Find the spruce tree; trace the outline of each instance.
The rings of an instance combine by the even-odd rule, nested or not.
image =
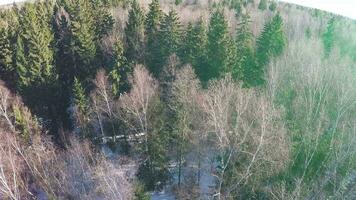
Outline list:
[[[158,75],[162,68],[165,64],[167,60],[168,57],[172,54],[177,54],[178,52],[181,39],[181,27],[177,13],[173,10],[172,10],[166,15],[165,15],[161,24],[161,28],[160,28],[158,37],[159,41],[160,54],[159,56],[160,58],[154,71],[154,74]]]
[[[328,57],[330,54],[332,50],[335,40],[335,27],[336,23],[335,22],[335,18],[333,17],[328,21],[326,30],[325,31],[322,36],[322,40],[324,45],[324,52],[326,57]]]
[[[5,27],[0,27],[0,69],[5,71],[7,72],[11,72],[13,71],[12,58],[13,54],[13,50],[11,47],[11,43],[8,31]]]
[[[257,68],[254,49],[253,44],[253,36],[250,30],[249,25],[250,21],[250,17],[246,14],[246,15],[242,16],[242,21],[239,25],[237,29],[236,37],[237,55],[237,65],[232,74],[233,78],[236,80],[243,80],[245,86],[249,86],[254,85],[256,74],[256,66]]]
[[[208,34],[208,49],[207,47],[208,65],[206,71],[207,71],[206,75],[203,77],[203,81],[207,81],[213,78],[218,78],[222,74],[226,72],[232,72],[232,67],[235,63],[236,50],[235,48],[228,29],[227,21],[224,14],[222,9],[218,9],[213,12],[210,21]]]
[[[207,58],[206,56],[207,50],[206,51],[207,45],[207,31],[206,26],[201,18],[196,24],[188,24],[188,27],[185,35],[183,41],[183,46],[180,52],[180,56],[182,60],[183,63],[191,63],[196,73],[201,80],[206,76],[206,72]]]
[[[267,0],[260,0],[258,7],[260,10],[266,10],[267,8]]]
[[[128,81],[128,74],[131,73],[131,70],[124,55],[124,51],[123,46],[121,40],[117,40],[117,41],[114,45],[114,49],[112,61],[112,66],[109,73],[109,77],[111,82],[113,96],[119,96],[120,92],[125,91],[127,91],[129,86],[127,85]]]
[[[72,79],[75,75],[81,80],[83,80],[94,75],[96,70],[94,65],[95,57],[97,53],[98,41],[99,35],[98,37],[97,26],[95,20],[99,16],[93,16],[93,7],[91,1],[83,0],[73,1],[75,0],[62,0],[60,3],[64,10],[64,15],[61,16],[63,24],[61,28],[68,28],[69,32],[66,36],[69,36],[68,42],[70,47],[62,50],[66,52],[66,57],[70,57],[71,59],[72,66],[60,66],[63,67],[69,67],[68,71],[71,71]],[[57,56],[61,58],[61,55]]]
[[[44,118],[49,119],[49,128],[55,132],[58,127],[58,113],[57,106],[61,103],[58,99],[58,76],[55,68],[53,44],[54,38],[51,22],[51,15],[52,5],[46,2],[39,2],[36,4],[25,4],[18,12],[20,25],[20,28],[16,43],[15,64],[15,68],[18,78],[17,83],[17,87],[25,102],[34,113]]]
[[[260,36],[257,40],[257,48],[256,53],[258,65],[256,76],[256,84],[258,85],[264,83],[264,75],[265,67],[269,62],[271,58],[278,56],[282,53],[286,44],[286,40],[285,35],[283,29],[283,21],[280,15],[276,14],[272,19],[272,20],[266,23]]]
[[[80,113],[85,114],[87,111],[89,103],[87,98],[85,94],[85,91],[82,85],[78,79],[76,78],[74,78],[73,91],[73,97],[74,103]]]
[[[41,8],[46,5],[42,4],[35,5],[34,4],[26,4],[20,14],[20,21],[23,25],[21,30],[21,34],[18,36],[16,56],[16,62],[19,79],[19,84],[20,89],[24,89],[24,87],[30,87],[43,84],[52,84],[57,77],[54,65],[54,53],[52,48],[53,38],[53,33],[50,27],[49,20],[48,21],[49,16],[41,17],[43,11]]]
[[[153,0],[149,5],[149,11],[147,15],[146,16],[145,26],[146,44],[146,62],[147,66],[151,73],[154,73],[154,75],[157,75],[158,70],[156,69],[157,67],[157,63],[160,63],[160,48],[158,35],[160,27],[161,20],[163,16],[163,13],[160,7],[158,0]]]
[[[144,21],[145,17],[143,11],[140,7],[136,0],[133,0],[131,4],[131,10],[129,11],[129,15],[128,20],[126,24],[125,31],[126,42],[127,46],[126,51],[126,56],[130,63],[131,62],[137,62],[139,63],[143,61],[144,47]]]
[[[276,1],[274,0],[270,3],[269,8],[269,10],[273,12],[277,9],[277,5],[278,6]]]
[[[102,0],[90,0],[90,5],[91,9],[90,9],[93,20],[95,30],[96,40],[99,40],[105,36],[109,34],[109,33],[112,29],[114,24],[114,20],[112,16],[108,10],[108,8]]]

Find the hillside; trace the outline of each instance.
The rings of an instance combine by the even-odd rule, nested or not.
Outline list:
[[[356,21],[318,10],[269,0],[78,0],[59,0],[55,1],[36,1],[0,8],[0,199],[22,200],[33,199],[133,199],[137,200],[190,199],[258,199],[293,200],[356,199]]]

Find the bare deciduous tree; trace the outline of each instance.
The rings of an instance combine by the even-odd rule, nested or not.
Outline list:
[[[215,173],[217,180],[217,187],[215,195],[218,199],[229,196],[231,192],[236,192],[242,186],[247,183],[258,184],[261,178],[271,175],[284,168],[289,159],[289,143],[284,125],[280,116],[280,112],[273,106],[269,99],[258,93],[256,91],[244,89],[239,85],[235,83],[228,77],[221,80],[213,82],[205,94],[203,102],[203,108],[207,116],[207,125],[209,128],[209,133],[214,135],[216,139],[215,143],[217,148],[218,155],[220,159],[218,163],[218,169]],[[223,187],[227,170],[233,170],[232,177],[228,177],[233,180]],[[239,162],[240,159],[245,160],[240,163],[238,167],[234,168],[234,163]]]

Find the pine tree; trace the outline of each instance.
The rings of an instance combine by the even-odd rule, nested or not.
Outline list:
[[[163,16],[163,12],[161,11],[160,6],[158,2],[158,0],[153,0],[149,5],[149,11],[146,17],[145,29],[146,41],[146,61],[148,68],[152,74],[153,72],[155,76],[158,71],[157,68],[156,70],[157,65],[160,61],[160,50],[158,34],[159,32],[161,20]]]
[[[259,9],[262,10],[266,10],[267,8],[267,0],[260,0],[260,2],[258,6]]]
[[[207,33],[206,26],[201,18],[195,25],[189,24],[183,41],[184,43],[182,48],[180,52],[180,57],[182,58],[182,62],[185,63],[191,63],[194,68],[196,73],[201,80],[206,76],[206,72],[207,58],[206,56],[207,50],[206,51],[207,45]]]
[[[237,65],[235,69],[232,74],[233,78],[236,80],[243,80],[245,86],[255,85],[254,83],[256,75],[256,66],[257,68],[254,49],[253,44],[253,36],[249,28],[250,19],[251,18],[247,15],[242,16],[242,23],[238,26],[236,35],[237,57]]]
[[[335,22],[335,18],[333,17],[328,21],[326,30],[323,34],[322,36],[322,40],[324,45],[324,52],[326,57],[328,57],[330,54],[332,50],[334,44],[335,38],[335,27],[336,23]]]
[[[154,71],[154,74],[158,75],[162,68],[166,63],[168,57],[173,54],[177,54],[178,52],[181,39],[181,27],[177,13],[173,10],[171,10],[168,14],[164,16],[158,36],[159,40],[160,56],[159,63],[157,63],[157,66]]]
[[[264,73],[265,69],[264,68],[269,62],[272,57],[279,56],[283,51],[286,44],[286,40],[285,35],[283,29],[283,21],[280,15],[276,14],[265,26],[260,36],[257,40],[257,48],[256,53],[258,66],[256,76],[256,84],[264,84]]]
[[[125,33],[127,47],[126,50],[126,56],[130,63],[131,62],[142,62],[143,60],[144,46],[144,21],[145,17],[143,11],[140,7],[136,0],[133,0],[131,4],[131,9],[129,12],[129,16],[128,20],[126,24]]]
[[[210,21],[208,35],[208,46],[207,50],[208,60],[208,69],[206,69],[207,73],[205,77],[203,77],[203,81],[207,81],[212,78],[218,78],[222,74],[226,72],[232,72],[232,67],[235,63],[236,48],[234,46],[233,42],[229,33],[228,28],[227,22],[224,15],[223,10],[217,9],[214,13],[213,11]]]

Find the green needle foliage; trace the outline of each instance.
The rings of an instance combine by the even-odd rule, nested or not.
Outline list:
[[[227,20],[226,19],[224,13],[222,9],[218,8],[212,13],[210,21],[209,28],[207,35],[208,36],[207,55],[208,59],[207,72],[206,76],[203,77],[202,81],[207,81],[211,79],[220,77],[224,73],[232,71],[231,67],[234,66],[236,53],[236,49],[234,45],[228,30]]]
[[[322,40],[324,45],[324,52],[326,57],[328,57],[330,54],[334,45],[335,41],[335,24],[336,26],[335,18],[333,18],[328,21],[326,30],[325,31],[322,36]]]
[[[192,23],[189,24],[183,40],[184,42],[183,46],[180,52],[180,56],[183,63],[189,63],[193,66],[198,77],[202,80],[207,76],[206,71],[207,59],[206,55],[207,51],[207,29],[202,19],[200,19],[197,23],[193,25]]]
[[[160,60],[157,64],[158,67],[155,69],[158,71],[154,71],[154,74],[158,75],[162,68],[165,64],[167,60],[167,59],[171,54],[175,54],[178,53],[181,41],[181,27],[177,13],[173,10],[172,10],[166,15],[165,15],[162,21],[158,36],[159,40],[160,56],[159,54]]]
[[[257,40],[257,48],[256,52],[258,68],[257,66],[256,71],[256,85],[264,84],[264,74],[266,65],[268,64],[271,58],[281,55],[286,45],[286,38],[283,29],[283,21],[280,15],[276,14],[264,27],[262,32],[260,36]]]
[[[125,33],[127,47],[126,50],[126,56],[129,61],[130,62],[139,63],[143,62],[144,50],[144,34],[145,28],[144,30],[145,17],[143,11],[140,7],[137,1],[138,0],[133,0],[131,4],[131,10],[129,11],[129,15],[128,20],[126,24]]]
[[[6,69],[4,70],[10,72],[14,70],[13,68],[12,61],[13,51],[11,47],[11,43],[10,38],[8,32],[8,30],[3,27],[0,27],[0,65],[1,69]]]
[[[256,77],[258,76],[258,72],[255,55],[254,47],[253,36],[249,28],[250,18],[248,15],[244,15],[240,24],[237,29],[236,39],[237,53],[237,63],[236,61],[237,66],[232,74],[235,80],[242,80],[247,87],[255,85]]]
[[[160,63],[160,49],[159,38],[158,38],[160,26],[163,15],[163,13],[160,7],[158,0],[153,0],[149,5],[149,11],[147,15],[146,16],[145,31],[146,39],[146,62],[147,66],[151,73],[152,73],[156,76],[157,76],[159,71],[157,68],[158,68],[157,63]]]

